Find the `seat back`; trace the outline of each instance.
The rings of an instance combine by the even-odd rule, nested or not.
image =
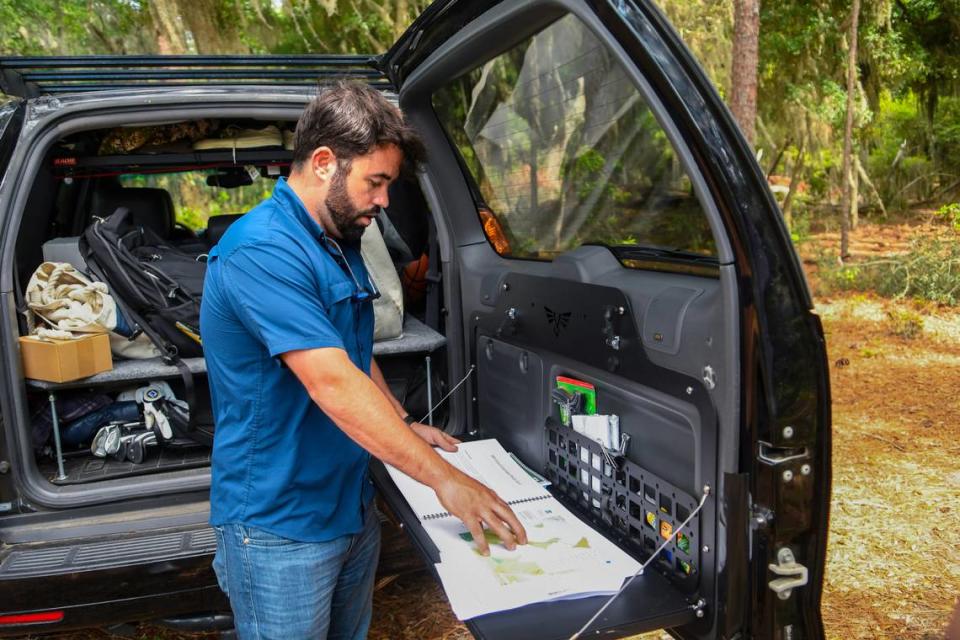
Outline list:
[[[116,188],[95,192],[91,202],[93,215],[102,218],[106,218],[113,214],[118,208],[125,207],[131,212],[131,222],[135,225],[151,229],[163,240],[171,239],[175,223],[175,213],[171,195],[165,189],[135,187],[137,188]]]
[[[208,224],[204,237],[207,243],[211,248],[217,244],[231,224],[240,218],[244,214],[226,214],[209,217]]]

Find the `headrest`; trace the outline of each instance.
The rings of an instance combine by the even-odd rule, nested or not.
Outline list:
[[[170,238],[175,222],[175,214],[171,196],[166,190],[157,188],[123,188],[94,192],[91,212],[96,216],[107,217],[120,207],[129,208],[134,223],[154,231],[163,239]]]
[[[241,217],[244,214],[226,214],[210,217],[208,220],[208,226],[204,236],[209,246],[212,247],[218,243],[230,225]]]

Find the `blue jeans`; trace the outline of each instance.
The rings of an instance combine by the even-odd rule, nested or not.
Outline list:
[[[367,509],[364,529],[359,533],[320,543],[307,543],[292,541],[255,528],[237,524],[214,527],[217,538],[217,550],[213,565],[221,588],[230,599],[236,630],[241,640],[362,640],[366,637],[371,618],[374,581],[380,546],[380,521],[375,507],[372,503]]]

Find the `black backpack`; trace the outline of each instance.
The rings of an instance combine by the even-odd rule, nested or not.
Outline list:
[[[111,293],[128,322],[148,335],[169,362],[185,357],[201,356],[199,317],[203,285],[206,269],[206,256],[187,253],[173,246],[149,228],[133,224],[129,209],[121,207],[105,219],[98,219],[86,229],[80,246],[90,272],[110,286]]]
[[[190,411],[186,416],[176,412],[168,414],[174,431],[178,435],[206,445],[212,444],[213,432],[209,425],[197,425],[196,397],[192,372],[180,358],[203,356],[199,335],[199,317],[207,255],[187,253],[171,245],[151,229],[132,223],[129,209],[121,207],[105,219],[98,219],[86,229],[80,243],[80,250],[88,269],[94,276],[108,285],[120,311],[137,336],[140,330],[147,335],[160,351],[166,363],[177,366],[183,379],[185,398]]]

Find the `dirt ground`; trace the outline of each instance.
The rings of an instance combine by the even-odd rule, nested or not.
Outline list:
[[[829,640],[867,639],[926,640],[941,638],[960,588],[960,310],[848,293],[827,296],[817,280],[814,256],[836,245],[836,235],[822,234],[801,248],[827,336],[833,403],[833,494],[826,577],[822,610]],[[383,580],[376,594],[370,640],[457,640],[471,637],[452,615],[441,591],[427,573],[421,571]],[[855,259],[901,251],[917,228],[916,224],[863,227],[853,242]],[[146,640],[190,638],[143,625],[129,636]],[[890,315],[905,312],[919,319],[916,335],[909,337]],[[58,635],[61,640],[108,638],[108,633]],[[643,636],[649,640],[666,636],[657,633]]]
[[[822,607],[828,638],[893,638],[905,640],[941,638],[960,592],[960,332],[960,310],[906,300],[892,301],[861,294],[828,295],[812,270],[812,260],[805,262],[827,337],[833,404],[833,490],[826,579]],[[937,233],[929,224],[908,223],[884,226],[864,225],[852,241],[854,258],[867,260],[904,251],[909,239],[919,233]],[[836,234],[822,234],[800,250],[805,258],[819,248],[836,246]],[[919,322],[917,335],[910,337],[901,320],[905,317]]]

